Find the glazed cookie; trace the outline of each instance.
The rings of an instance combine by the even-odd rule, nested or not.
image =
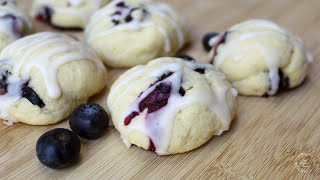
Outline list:
[[[97,10],[109,2],[109,0],[34,0],[33,2],[32,15],[38,20],[47,23],[52,26],[56,28],[63,29],[83,29],[86,25],[91,15]]]
[[[31,33],[32,33],[33,29],[32,23],[31,21],[25,13],[20,9],[15,1],[3,1],[3,2],[0,7],[0,51],[9,44],[18,39]]]
[[[301,84],[307,75],[309,66],[312,61],[312,55],[306,50],[302,41],[296,36],[287,30],[270,21],[264,20],[249,20],[236,25],[232,27],[222,34],[213,33],[206,35],[203,41],[205,47],[212,47],[211,53],[212,59],[212,63],[220,70],[225,73],[227,78],[238,91],[241,95],[266,96],[272,96],[276,94],[280,91],[291,89]]]
[[[73,110],[79,105],[86,102],[90,96],[94,95],[105,87],[106,83],[106,70],[101,61],[93,52],[72,37],[67,35],[57,33],[46,32],[33,35],[20,39],[6,47],[0,54],[0,118],[4,120],[8,123],[15,122],[21,122],[33,125],[43,125],[54,124],[68,117]]]
[[[164,155],[187,152],[200,146],[206,142],[214,135],[219,135],[228,129],[236,111],[236,101],[237,91],[225,80],[225,76],[219,72],[211,65],[207,65],[199,64],[194,61],[186,61],[179,58],[161,58],[150,62],[146,65],[137,66],[124,73],[114,84],[111,89],[107,102],[107,106],[111,115],[114,125],[121,135],[125,144],[129,147],[133,144],[148,150],[153,151],[160,155]]]
[[[114,67],[123,68],[132,67],[141,64],[145,64],[149,61],[158,57],[175,55],[189,40],[189,31],[185,21],[179,14],[166,4],[154,2],[150,0],[114,0],[108,5],[93,15],[85,31],[86,41],[104,61],[106,65]]]

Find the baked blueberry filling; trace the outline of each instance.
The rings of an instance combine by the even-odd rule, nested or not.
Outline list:
[[[229,33],[229,32],[226,31],[212,47],[213,53],[212,61],[211,59],[210,63],[213,64],[214,60],[214,58],[217,54],[218,47],[226,42],[226,39]]]
[[[174,57],[180,58],[186,61],[195,62],[196,60],[192,57],[188,55],[184,54],[179,54],[181,55],[177,55]]]
[[[2,72],[1,71],[0,78],[1,76],[0,81],[0,95],[3,95],[7,93],[7,88],[8,86],[7,81],[8,77],[11,73],[8,71],[6,70]]]
[[[286,76],[284,72],[279,68],[279,79],[280,77],[279,86],[279,90],[277,91],[284,91],[290,89],[290,78],[289,80],[288,76]]]
[[[282,69],[279,68],[278,70],[279,80],[278,89],[276,93],[274,94],[278,94],[280,92],[286,91],[290,89],[290,80],[288,76],[284,73]],[[270,95],[267,93],[263,95],[263,97],[268,98]]]
[[[146,109],[148,109],[148,113],[152,113],[158,110],[167,105],[169,97],[170,97],[171,90],[171,86],[172,86],[170,82],[166,82],[164,83],[160,83],[160,84],[156,86],[155,90],[153,91],[145,98],[140,102],[139,107],[140,112],[141,112]]]
[[[128,116],[126,117],[124,121],[124,125],[126,126],[130,124],[132,120],[133,119],[140,114],[138,113],[140,112],[135,111],[133,112]]]
[[[123,23],[128,23],[134,20],[133,13],[133,12],[138,11],[142,11],[142,17],[138,17],[140,18],[135,20],[142,21],[146,14],[147,14],[147,10],[146,9],[134,7],[135,8],[130,7],[125,4],[125,2],[120,2],[116,4],[116,10],[111,16],[111,20],[115,26],[120,24]]]
[[[132,120],[133,119],[146,109],[148,109],[148,113],[151,113],[156,111],[167,105],[169,97],[170,97],[171,89],[171,83],[169,82],[164,82],[166,83],[161,83],[158,85],[156,87],[149,95],[140,102],[139,107],[139,112],[135,111],[129,114],[124,120],[124,125],[126,126],[130,124]],[[155,85],[155,84],[164,80],[169,77],[174,73],[172,72],[168,72],[159,77],[157,81],[150,85],[150,88]],[[143,93],[143,92],[138,96],[140,97]]]
[[[204,74],[205,73],[205,69],[203,68],[198,68],[193,71],[195,71],[201,74]]]
[[[202,42],[202,44],[203,46],[206,51],[210,51],[212,47],[210,43],[210,40],[215,37],[219,36],[219,33],[215,32],[210,32],[212,33],[208,33],[203,37]]]
[[[149,145],[148,150],[151,151],[155,152],[156,150],[156,148],[152,140],[150,138],[149,141]]]
[[[41,11],[36,15],[36,19],[42,22],[47,23],[51,25],[52,23],[52,15],[54,14],[54,10],[51,8],[47,6],[46,6],[44,7],[43,7],[42,11]]]
[[[183,96],[184,96],[186,92],[184,88],[182,87],[180,87],[179,92],[180,95]]]
[[[32,88],[28,86],[28,82],[22,87],[21,92],[21,96],[27,99],[34,105],[36,105],[40,107],[41,108],[42,108],[46,105],[44,103],[38,95]]]
[[[23,27],[20,19],[15,16],[11,14],[7,14],[5,15],[1,17],[0,16],[0,20],[3,20],[10,21],[11,29],[13,33],[16,37],[20,38],[22,35],[23,31]]]

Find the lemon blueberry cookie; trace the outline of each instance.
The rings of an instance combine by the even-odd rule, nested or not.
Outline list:
[[[108,5],[97,12],[92,16],[85,32],[86,41],[104,61],[109,66],[121,68],[133,67],[134,65],[145,64],[149,61],[158,57],[169,56],[175,55],[189,40],[189,31],[184,18],[169,6],[167,4],[155,2],[150,0],[113,0]]]
[[[57,28],[64,29],[83,29],[86,25],[91,15],[97,10],[109,2],[109,0],[33,0],[32,16],[38,20],[47,23],[52,26]]]
[[[89,97],[97,93],[105,87],[106,83],[106,70],[102,62],[92,51],[69,35],[49,32],[45,32],[27,36],[18,40],[6,47],[0,54],[0,116],[6,123],[21,122],[33,125],[43,125],[54,124],[68,117],[73,110],[80,104],[85,103]]]
[[[211,49],[212,63],[225,74],[227,78],[238,91],[241,95],[266,96],[272,96],[281,91],[290,89],[300,85],[307,75],[309,66],[312,61],[312,55],[306,49],[301,39],[289,31],[273,22],[266,20],[249,20],[230,27],[224,34],[212,33],[208,34],[204,37],[203,42],[206,49]]]
[[[160,155],[164,155],[187,152],[200,146],[206,142],[214,135],[219,135],[228,129],[236,111],[236,101],[237,91],[225,80],[225,76],[219,72],[211,65],[198,64],[194,61],[188,61],[177,58],[161,58],[150,62],[146,65],[139,65],[129,70],[119,77],[111,88],[107,102],[107,106],[112,118],[115,128],[119,131],[124,142],[129,147],[133,144],[148,150],[153,151]]]
[[[3,1],[1,5],[0,6],[0,51],[6,46],[16,40],[33,32],[33,26],[31,21],[27,15],[23,12],[23,10],[18,7],[17,2],[13,1]]]

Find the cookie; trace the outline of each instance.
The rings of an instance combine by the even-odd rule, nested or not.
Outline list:
[[[32,8],[32,14],[34,18],[38,20],[46,23],[56,28],[61,29],[83,29],[86,25],[91,15],[97,10],[109,2],[109,0],[54,0],[56,1],[50,0],[34,0]]]
[[[9,44],[16,40],[33,32],[33,26],[31,21],[28,16],[24,13],[22,9],[19,8],[17,3],[14,1],[4,1],[0,6],[0,51]]]
[[[160,155],[164,155],[187,152],[200,146],[206,142],[214,135],[219,135],[228,129],[236,111],[236,101],[237,91],[225,80],[225,76],[219,72],[211,65],[198,64],[194,61],[188,61],[178,58],[161,58],[150,62],[146,65],[137,66],[129,70],[118,78],[111,88],[107,102],[107,106],[112,118],[115,128],[119,131],[124,142],[128,147],[132,144],[155,152]]]
[[[33,125],[46,125],[56,123],[68,117],[73,110],[79,105],[86,102],[89,97],[97,93],[105,87],[107,81],[106,70],[100,59],[87,47],[79,42],[71,36],[58,33],[46,32],[27,36],[18,40],[8,46],[0,53],[0,118],[4,120],[8,123],[17,122],[21,122]]]
[[[115,0],[94,14],[91,18],[85,32],[86,41],[99,56],[103,59],[105,64],[112,67],[121,68],[126,68],[141,64],[145,64],[154,58],[174,55],[189,42],[189,30],[183,17],[178,13],[166,4],[156,2],[148,0]]]
[[[272,96],[277,94],[278,92],[287,90],[299,86],[307,76],[309,67],[312,61],[312,57],[311,53],[307,51],[301,39],[289,31],[273,22],[266,20],[249,20],[230,27],[224,34],[211,33],[204,37],[204,43],[205,47],[212,47],[211,53],[212,59],[212,63],[225,74],[227,78],[238,91],[241,95],[264,96]]]

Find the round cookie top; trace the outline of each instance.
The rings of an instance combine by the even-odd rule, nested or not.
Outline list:
[[[0,51],[6,46],[12,42],[20,38],[29,34],[33,32],[33,26],[31,21],[27,15],[19,8],[16,1],[4,1],[0,6]]]
[[[56,1],[50,0],[34,0],[33,3],[32,14],[37,20],[42,21],[49,24],[54,27],[61,29],[81,29],[85,27],[91,15],[102,6],[108,3],[110,0],[54,0]]]
[[[124,142],[128,147],[132,144],[154,151],[160,155],[179,153],[187,152],[200,146],[210,139],[214,135],[220,135],[224,131],[228,130],[236,110],[236,101],[237,91],[231,87],[229,83],[225,80],[225,76],[219,72],[211,65],[198,64],[194,61],[187,61],[177,58],[161,58],[149,62],[146,66],[141,65],[133,68],[122,75],[114,84],[111,89],[107,102],[108,109],[111,114],[114,125],[119,130]]]
[[[47,114],[49,114],[50,103],[54,104],[55,100],[64,99],[66,95],[60,90],[66,88],[59,85],[71,80],[67,78],[75,78],[74,81],[81,81],[72,75],[79,72],[69,72],[67,68],[62,70],[62,67],[71,63],[76,62],[79,64],[89,61],[95,66],[94,74],[98,77],[93,77],[93,73],[85,71],[79,73],[96,78],[97,83],[101,83],[101,85],[96,85],[97,89],[91,90],[87,93],[85,88],[78,85],[73,87],[68,87],[76,91],[73,93],[80,93],[77,91],[85,91],[81,94],[77,95],[79,99],[87,98],[103,88],[105,84],[104,80],[106,75],[106,70],[100,59],[89,48],[82,44],[71,36],[63,34],[50,32],[44,32],[25,37],[18,40],[8,46],[1,52],[0,57],[0,118],[6,120],[15,122],[19,120],[13,116],[10,110],[13,105],[24,98],[28,99],[36,108],[46,108]],[[27,123],[29,120],[21,120]],[[91,63],[82,65],[89,66]],[[65,104],[66,110],[69,105]],[[74,63],[72,66],[77,67]],[[41,122],[33,122],[36,124]],[[78,68],[83,67],[79,65]],[[70,69],[73,67],[67,67]],[[88,85],[93,85],[89,83]]]
[[[247,95],[263,95],[270,96],[275,95],[279,90],[284,90],[298,86],[306,76],[309,63],[312,62],[312,55],[306,49],[300,38],[284,28],[270,21],[269,20],[249,20],[235,25],[230,28],[223,34],[212,34],[212,38],[208,39],[208,43],[212,48],[211,52],[212,58],[212,63],[227,76],[228,80],[232,82],[233,86],[237,88],[240,94]]]
[[[189,31],[185,21],[178,13],[169,6],[167,4],[155,2],[151,0],[114,0],[94,14],[91,18],[85,32],[86,39],[88,43],[109,66],[118,67],[130,67],[141,64],[145,64],[152,59],[159,57],[175,55],[177,51],[181,49],[189,40]]]

